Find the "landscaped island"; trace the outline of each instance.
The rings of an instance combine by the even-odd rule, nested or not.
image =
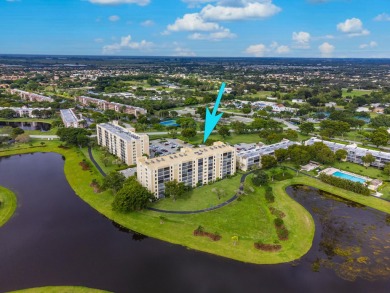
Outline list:
[[[0,227],[2,227],[11,217],[15,211],[17,204],[17,202],[15,194],[11,191],[5,188],[0,186]]]
[[[300,258],[311,248],[315,227],[310,213],[286,194],[285,190],[287,186],[298,184],[309,185],[334,194],[386,212],[390,214],[390,203],[371,197],[366,197],[330,186],[318,180],[299,175],[291,179],[275,182],[271,184],[276,199],[272,204],[265,199],[265,188],[252,185],[251,180],[247,179],[245,185],[246,195],[226,206],[211,212],[190,215],[166,214],[150,211],[137,212],[126,214],[114,212],[111,206],[114,197],[110,191],[95,193],[94,188],[90,186],[93,180],[101,181],[101,176],[90,162],[89,168],[79,165],[84,160],[88,161],[81,150],[74,148],[61,148],[59,142],[47,142],[44,146],[38,145],[31,147],[27,145],[21,145],[17,148],[0,151],[0,156],[5,156],[25,153],[42,152],[55,152],[61,154],[66,158],[64,170],[67,180],[78,195],[95,209],[109,218],[123,226],[140,233],[169,242],[186,246],[190,248],[245,262],[260,264],[271,264],[287,262]],[[195,199],[209,192],[208,188],[218,188],[218,183],[212,185],[195,189],[190,197]],[[200,227],[207,233],[217,234],[221,237],[218,241],[214,241],[208,237],[200,237],[194,236],[194,231]],[[229,191],[238,189],[239,183],[238,176],[231,179],[226,179],[220,183],[230,187]],[[281,245],[280,249],[273,251],[260,250],[255,248],[255,243],[263,243],[266,248]],[[282,224],[288,231],[288,237],[279,237],[277,225]],[[283,213],[283,223],[275,223],[275,213]],[[162,208],[163,203],[157,204]],[[226,195],[231,197],[234,193]]]

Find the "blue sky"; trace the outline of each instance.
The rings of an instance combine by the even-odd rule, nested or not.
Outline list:
[[[361,57],[390,58],[390,1],[384,0],[190,0],[0,0],[0,54],[54,54],[154,56],[213,56],[302,57]]]

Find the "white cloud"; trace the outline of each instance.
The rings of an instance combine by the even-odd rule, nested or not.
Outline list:
[[[245,53],[256,56],[257,57],[263,57],[267,51],[268,50],[266,46],[265,45],[260,43],[261,44],[250,45],[245,51]]]
[[[189,39],[196,40],[205,40],[218,41],[224,39],[231,39],[237,37],[237,35],[233,33],[231,33],[229,29],[223,29],[223,30],[207,34],[199,33],[194,33],[189,36]]]
[[[372,42],[366,44],[362,44],[358,47],[361,49],[370,48],[374,48],[378,46],[378,43],[374,41],[370,41]]]
[[[122,37],[120,42],[109,45],[104,46],[103,49],[103,53],[106,54],[111,54],[124,50],[149,50],[155,45],[151,42],[149,42],[145,40],[143,40],[140,42],[134,42],[133,43],[132,38],[129,34],[128,36]]]
[[[187,48],[177,47],[174,50],[174,56],[183,56],[192,57],[197,55],[194,52]]]
[[[146,20],[142,22],[141,25],[145,27],[150,27],[154,25],[155,24],[153,20]]]
[[[183,0],[181,1],[189,5],[187,6],[191,8],[198,7],[201,5],[201,4],[213,2],[217,2],[217,0]]]
[[[174,32],[183,31],[210,31],[221,30],[222,28],[219,24],[212,22],[207,22],[197,13],[193,13],[191,14],[186,14],[181,18],[177,18],[174,24],[171,24],[167,26],[167,30],[170,31],[176,31]]]
[[[280,45],[276,42],[272,42],[269,46],[267,46],[263,44],[262,43],[249,46],[244,52],[248,54],[253,55],[257,57],[262,57],[266,55],[271,55],[269,56],[276,55],[281,55],[290,53],[290,47],[286,45]]]
[[[325,42],[318,47],[318,48],[320,52],[322,57],[331,57],[335,49],[335,46],[332,45],[327,42]]]
[[[129,4],[136,4],[142,6],[148,5],[150,2],[150,0],[89,0],[90,3],[104,5],[110,5]]]
[[[270,17],[280,12],[281,8],[273,4],[272,0],[256,1],[240,0],[242,1],[238,1],[237,6],[232,6],[232,1],[223,1],[219,2],[216,6],[209,4],[202,9],[200,13],[204,19],[211,20],[225,21],[229,21],[249,19],[258,19]],[[231,6],[224,6],[229,5]]]
[[[116,22],[120,20],[120,17],[117,15],[113,15],[109,17],[109,20],[112,22]]]
[[[306,49],[310,48],[310,43],[311,37],[310,33],[301,31],[302,32],[293,32],[292,37],[293,42],[294,40],[294,47],[299,48]]]
[[[352,19],[348,19],[341,23],[337,24],[337,29],[342,32],[348,34],[348,36],[353,37],[367,35],[371,34],[370,33],[367,29],[364,29],[363,24],[361,20],[357,18],[350,18]]]
[[[99,43],[105,42],[104,41],[104,39],[102,38],[96,38],[95,37],[94,42]]]
[[[383,14],[380,14],[373,19],[376,21],[390,21],[390,15],[386,13],[381,13]]]
[[[290,52],[290,48],[289,47],[285,45],[282,45],[276,48],[276,53],[281,54],[288,54]]]

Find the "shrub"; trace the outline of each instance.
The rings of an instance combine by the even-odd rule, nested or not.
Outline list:
[[[275,226],[280,227],[282,227],[284,225],[284,221],[280,218],[276,218],[274,221]]]
[[[362,184],[358,182],[354,182],[349,180],[343,179],[322,173],[319,175],[319,179],[325,183],[334,186],[347,190],[360,194],[367,196],[371,195],[370,194],[370,190],[367,187]]]
[[[272,189],[273,188],[270,187],[266,188],[265,195],[265,199],[266,199],[268,203],[273,203],[275,200],[275,198],[273,194]]]

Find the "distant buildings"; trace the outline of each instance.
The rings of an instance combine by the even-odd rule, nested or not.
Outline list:
[[[31,101],[32,102],[55,102],[53,101],[55,100],[50,97],[45,96],[38,94],[28,92],[17,89],[12,89],[10,90],[11,94],[15,94],[22,98],[22,99]]]
[[[370,154],[375,157],[375,161],[370,165],[377,167],[383,167],[385,164],[390,162],[390,153],[362,148],[357,146],[356,144],[347,145],[328,141],[323,140],[313,137],[305,142],[305,145],[311,145],[317,142],[321,142],[328,146],[333,152],[335,152],[340,149],[344,149],[348,152],[347,161],[359,164],[363,164],[362,157],[367,156],[365,155]]]
[[[146,114],[147,110],[143,109],[143,108],[131,106],[113,102],[111,102],[103,100],[85,96],[80,96],[75,98],[75,100],[85,106],[94,105],[98,108],[105,111],[106,110],[113,110],[117,112],[120,112],[128,114],[132,114],[136,116],[136,117],[141,114]]]
[[[235,174],[236,170],[236,152],[234,148],[221,142],[216,142],[213,146],[198,148],[183,148],[179,153],[150,159],[141,156],[137,161],[137,177],[139,182],[158,197],[163,197],[165,189],[165,182],[176,180],[179,182],[184,182],[187,186],[196,187],[198,184],[203,185],[221,179],[227,176]]]
[[[22,107],[0,107],[0,111],[1,110],[9,109],[14,111],[20,117],[24,117],[35,118],[38,116],[34,114],[35,112],[33,111],[51,111],[51,108],[29,108],[24,106]]]
[[[72,127],[75,128],[79,128],[84,126],[82,122],[85,120],[78,118],[76,114],[74,113],[73,109],[61,109],[60,112],[62,120],[66,128]]]
[[[275,144],[258,147],[252,150],[240,152],[237,155],[238,168],[244,171],[248,170],[252,167],[261,167],[261,157],[265,155],[274,155],[275,150],[282,149],[286,149],[290,146],[299,143],[285,139],[280,142]]]
[[[145,155],[149,155],[149,139],[148,135],[144,134],[138,134],[133,131],[133,129],[130,130],[120,126],[115,122],[113,123],[105,123],[97,125],[97,139],[99,145],[107,148],[109,152],[120,158],[122,162],[126,163],[128,165],[134,165],[137,163],[137,159]]]

